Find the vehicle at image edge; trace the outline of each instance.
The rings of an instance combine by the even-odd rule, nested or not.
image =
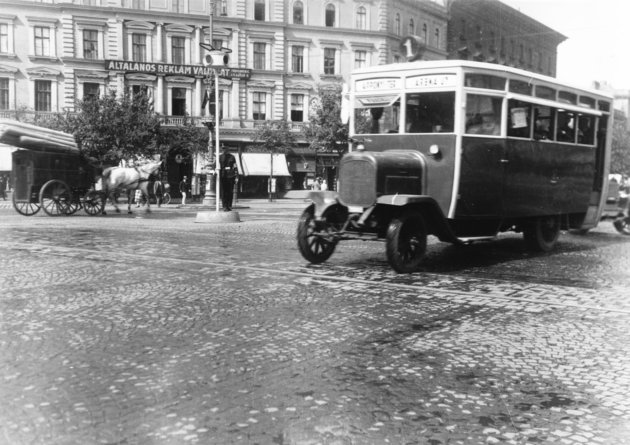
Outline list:
[[[585,231],[597,225],[605,203],[612,135],[612,97],[599,91],[574,88],[549,77],[501,65],[458,60],[412,62],[371,67],[355,71],[351,76],[348,100],[351,146],[339,163],[338,191],[310,192],[311,203],[303,212],[298,223],[297,240],[299,251],[310,263],[321,263],[330,257],[339,241],[348,239],[385,240],[387,261],[397,272],[408,273],[418,269],[425,254],[428,235],[434,235],[442,241],[459,244],[491,239],[506,231],[522,232],[527,247],[535,251],[550,251],[556,244],[560,231],[569,229]]]
[[[622,175],[612,173],[609,177],[609,183],[607,196],[604,208],[602,213],[601,220],[613,220],[613,225],[619,233],[630,236],[630,186],[623,182]]]
[[[9,119],[0,119],[0,142],[19,148],[12,155],[12,202],[15,210],[25,216],[35,215],[41,208],[49,216],[71,215],[82,208],[89,215],[93,216],[101,213],[104,203],[104,199],[101,193],[94,190],[94,182],[97,170],[81,153],[72,135],[65,133]]]

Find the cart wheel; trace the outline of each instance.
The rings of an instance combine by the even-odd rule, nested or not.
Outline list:
[[[68,214],[69,208],[72,204],[72,194],[70,189],[63,181],[57,180],[50,180],[43,185],[40,191],[39,198],[43,210],[50,216],[59,216]]]
[[[167,192],[163,194],[162,200],[162,204],[164,204],[166,205],[170,203],[171,199],[170,193]]]
[[[630,235],[630,216],[628,217],[621,217],[613,221],[613,224],[616,230],[620,233],[624,235]]]
[[[310,262],[314,264],[318,264],[327,260],[334,252],[337,242],[336,240],[315,233],[324,232],[327,228],[327,221],[316,221],[314,215],[314,207],[312,204],[303,212],[298,222],[297,237],[298,248],[303,257]]]
[[[13,194],[12,201],[13,206],[17,212],[25,216],[30,216],[34,215],[39,211],[41,207],[38,202],[34,202],[23,200],[17,200],[15,194]]]
[[[81,207],[81,203],[76,201],[72,201],[67,203],[67,205],[65,215],[71,215],[77,212]]]
[[[389,225],[386,236],[386,253],[388,261],[392,268],[399,273],[409,273],[417,271],[425,255],[427,243],[427,230],[422,215],[417,212],[406,212],[401,217],[393,219]]]
[[[104,202],[102,194],[96,191],[89,191],[85,197],[83,203],[83,207],[85,211],[88,215],[93,216],[100,214],[102,211],[104,206]]]
[[[523,234],[526,245],[530,251],[547,252],[552,250],[558,240],[560,232],[560,216],[546,216],[544,217],[539,217],[532,223],[525,226],[523,230]]]

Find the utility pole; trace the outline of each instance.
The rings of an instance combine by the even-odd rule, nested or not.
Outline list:
[[[219,188],[215,185],[219,183],[218,174],[218,163],[219,159],[218,154],[213,156],[213,137],[212,130],[213,128],[212,121],[208,121],[207,125],[209,129],[208,142],[208,154],[212,160],[214,156],[214,172],[207,174],[206,181],[206,187],[203,204],[210,206],[216,206],[217,210],[219,205]],[[213,31],[214,0],[209,0],[209,21],[208,36],[210,48],[212,47]],[[207,84],[205,94],[211,95],[211,90],[213,86],[213,77],[211,72],[207,77]],[[210,113],[215,112],[215,126],[217,134],[217,152],[218,150],[218,116],[216,113],[218,106],[213,112],[208,105],[208,117],[211,117]],[[217,83],[216,87],[218,90],[218,78],[214,79]],[[218,96],[215,96],[215,100],[218,105]]]

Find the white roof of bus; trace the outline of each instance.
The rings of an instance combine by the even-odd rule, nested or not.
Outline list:
[[[496,75],[504,75],[508,78],[514,78],[519,77],[531,80],[538,80],[543,84],[579,93],[588,94],[603,99],[613,100],[613,96],[605,91],[585,88],[567,84],[562,82],[555,78],[532,72],[520,69],[492,63],[479,62],[463,60],[438,60],[434,61],[419,61],[373,66],[354,70],[352,73],[352,79],[365,77],[373,74],[386,73],[390,74],[398,72],[402,74],[406,71],[451,69],[454,71],[461,69],[472,68],[478,70],[485,70]]]

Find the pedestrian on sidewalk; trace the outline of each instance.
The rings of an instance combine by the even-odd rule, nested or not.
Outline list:
[[[187,195],[189,192],[190,186],[188,182],[187,176],[184,176],[182,180],[179,184],[179,190],[181,194],[182,198],[182,202],[181,203],[182,205],[186,205],[186,199]]]
[[[6,191],[7,183],[6,178],[4,175],[0,175],[0,196],[2,196],[3,200],[6,200]]]
[[[232,211],[234,186],[237,181],[238,171],[235,157],[231,154],[226,146],[222,146],[222,153],[219,158],[221,197],[223,211]]]

